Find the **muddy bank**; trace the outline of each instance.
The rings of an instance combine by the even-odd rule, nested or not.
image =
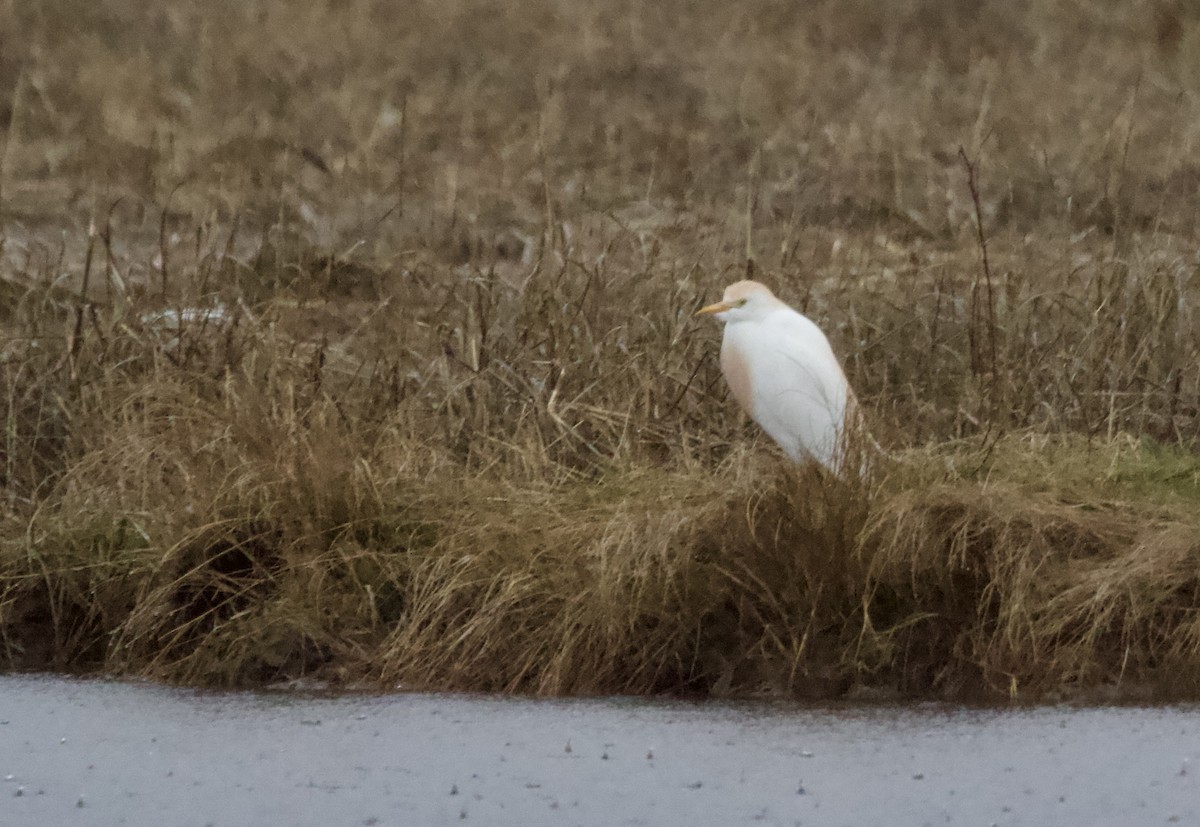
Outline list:
[[[529,700],[453,695],[309,697],[288,694],[206,693],[134,684],[30,676],[0,678],[0,825],[262,825],[486,824],[491,825],[891,824],[1104,825],[1196,823],[1200,820],[1200,707],[973,709],[945,705],[804,707],[771,703],[684,703],[625,699]]]

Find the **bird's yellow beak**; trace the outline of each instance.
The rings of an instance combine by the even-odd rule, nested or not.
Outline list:
[[[725,302],[719,302],[703,307],[695,312],[694,316],[709,315],[731,309],[729,304]]]

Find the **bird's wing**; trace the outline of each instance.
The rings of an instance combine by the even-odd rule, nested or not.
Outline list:
[[[797,382],[807,381],[814,385],[814,391],[832,394],[839,405],[843,405],[847,385],[844,373],[825,334],[808,318],[789,309],[787,313],[775,314],[765,332],[776,342],[775,352],[782,368],[793,374]]]
[[[833,468],[840,448],[848,399],[848,386],[843,372],[826,337],[814,323],[794,311],[775,314],[763,328],[759,346],[763,351],[762,370],[756,378],[760,391],[756,412],[760,425],[793,456],[808,455]]]

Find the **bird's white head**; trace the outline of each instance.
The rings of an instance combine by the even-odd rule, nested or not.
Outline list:
[[[770,312],[780,307],[782,303],[764,284],[750,280],[742,280],[727,287],[721,301],[704,307],[697,311],[695,315],[711,315],[724,323],[760,319]]]

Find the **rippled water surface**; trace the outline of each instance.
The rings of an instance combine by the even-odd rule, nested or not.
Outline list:
[[[47,825],[566,825],[1075,825],[1200,825],[1200,707],[980,710],[938,705],[816,708],[773,704],[687,703],[626,699],[558,701],[439,695],[316,697],[287,694],[203,693],[124,683],[13,675],[0,678],[0,826]]]

